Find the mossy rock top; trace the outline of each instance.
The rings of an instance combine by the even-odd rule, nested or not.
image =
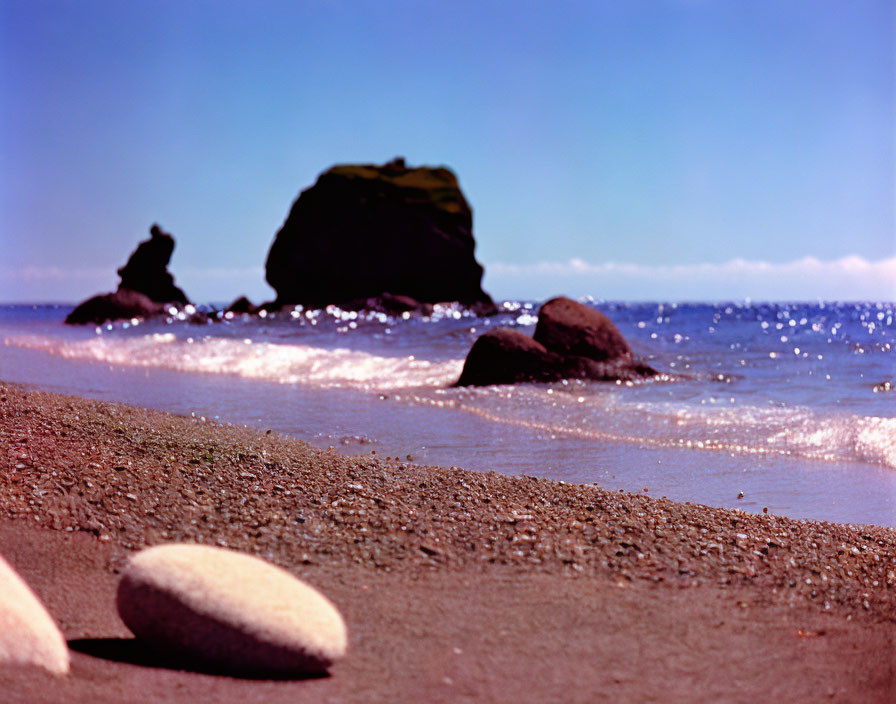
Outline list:
[[[380,186],[414,191],[417,198],[425,199],[438,208],[447,212],[458,215],[469,215],[470,208],[459,187],[458,181],[454,173],[445,166],[429,167],[407,167],[402,159],[397,159],[384,165],[364,164],[355,165],[349,164],[335,165],[320,175],[320,179],[334,178],[374,182],[379,182]]]
[[[277,305],[300,304],[317,307],[391,295],[409,298],[422,303],[457,301],[469,305],[494,305],[481,287],[483,268],[475,261],[472,212],[453,172],[445,167],[408,167],[401,157],[385,164],[338,164],[321,173],[315,184],[300,193],[272,244],[266,263],[266,279],[277,292]]]

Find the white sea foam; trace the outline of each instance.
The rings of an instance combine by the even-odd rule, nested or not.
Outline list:
[[[328,389],[344,388],[367,392],[390,393],[396,401],[462,411],[498,423],[525,428],[551,436],[563,436],[598,442],[619,442],[654,448],[676,448],[743,455],[799,457],[823,461],[859,461],[896,468],[896,419],[823,412],[802,407],[754,406],[742,402],[732,406],[707,406],[685,401],[648,401],[622,393],[615,385],[579,383],[469,389],[449,389],[460,373],[464,361],[457,359],[434,362],[410,355],[386,356],[358,350],[218,337],[186,338],[167,332],[132,336],[99,336],[83,339],[21,334],[7,337],[5,344],[43,351],[69,359],[99,362],[120,367],[156,367],[191,374],[227,374],[247,379]]]
[[[891,467],[896,468],[896,418],[881,418],[874,417],[861,420],[858,425],[855,441],[856,452],[861,456],[871,462]]]
[[[17,335],[6,338],[6,344],[40,350],[66,358],[100,362],[121,367],[156,367],[189,373],[228,374],[245,378],[287,384],[304,384],[324,388],[351,388],[374,391],[411,387],[448,385],[459,377],[462,361],[433,362],[418,359],[413,355],[387,357],[349,349],[329,349],[297,344],[283,344],[224,338],[181,339],[171,333],[156,333],[137,337],[115,338],[100,336],[88,339],[71,340],[33,335]]]

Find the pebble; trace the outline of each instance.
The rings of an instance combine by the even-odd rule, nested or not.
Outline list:
[[[484,569],[498,564],[529,572],[581,571],[598,577],[655,580],[680,578],[683,565],[689,581],[734,586],[749,584],[779,601],[807,600],[828,613],[866,615],[862,600],[868,600],[872,617],[892,622],[896,609],[896,528],[792,520],[765,506],[760,515],[652,498],[645,495],[525,477],[510,477],[419,465],[409,468],[388,464],[371,455],[349,456],[314,449],[276,434],[266,436],[242,427],[202,424],[159,412],[37,392],[27,394],[0,382],[8,401],[0,404],[0,446],[12,446],[21,437],[28,436],[29,467],[0,477],[0,517],[57,530],[83,531],[123,549],[133,550],[164,542],[220,544],[296,567],[302,562],[335,567],[362,563],[379,572]],[[109,472],[124,457],[132,458],[127,472]],[[214,465],[189,463],[198,455],[214,455]],[[66,442],[59,442],[58,428],[66,428]],[[438,546],[437,557],[421,548]],[[114,427],[126,427],[127,434],[115,434]],[[41,468],[53,467],[56,477]]]
[[[41,667],[55,674],[63,675],[69,673],[69,653],[65,639],[50,615],[30,588],[7,562],[0,556],[0,644],[0,665],[31,665]]]
[[[242,673],[279,676],[323,672],[346,653],[347,645],[346,625],[336,607],[322,594],[285,571],[261,559],[231,550],[188,544],[168,544],[144,550],[132,557],[122,576],[117,595],[118,614],[136,636],[163,651],[193,661]]]

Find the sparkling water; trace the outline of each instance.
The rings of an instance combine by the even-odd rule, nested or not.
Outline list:
[[[633,385],[576,381],[467,389],[452,388],[472,342],[485,330],[504,325],[531,334],[537,321],[537,303],[507,301],[495,316],[477,317],[455,306],[438,306],[429,317],[298,308],[266,317],[238,316],[216,323],[194,323],[185,315],[143,322],[135,320],[97,327],[62,326],[68,306],[0,306],[0,378],[54,390],[278,430],[319,445],[425,463],[541,476],[754,511],[859,523],[896,524],[896,303],[801,303],[632,304],[588,301],[615,322],[638,355],[662,373],[658,378]]]

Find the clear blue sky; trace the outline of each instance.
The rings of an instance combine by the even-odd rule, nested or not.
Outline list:
[[[403,154],[411,164],[446,164],[456,172],[473,209],[478,258],[487,269],[486,286],[496,297],[591,293],[602,298],[682,300],[752,297],[896,298],[896,42],[896,5],[890,0],[575,2],[468,2],[296,0],[292,2],[1,0],[0,13],[0,300],[76,300],[116,286],[115,271],[155,221],[178,238],[171,269],[188,294],[198,300],[272,296],[261,271],[268,246],[297,194],[334,162],[382,162]]]

